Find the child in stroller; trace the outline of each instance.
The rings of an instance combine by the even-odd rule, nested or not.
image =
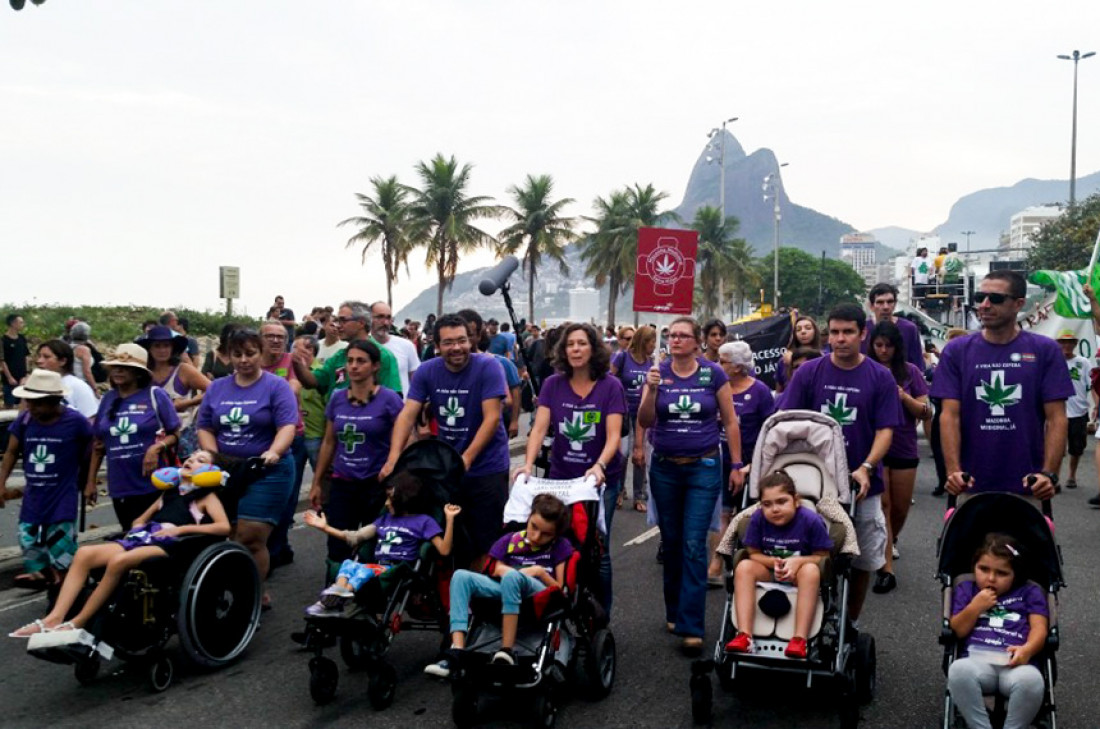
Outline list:
[[[1007,697],[1004,729],[1024,729],[1031,725],[1042,705],[1045,689],[1043,674],[1033,663],[1044,647],[1048,633],[1049,613],[1046,597],[1036,584],[1027,582],[1021,558],[1023,547],[1006,534],[988,534],[973,559],[973,579],[963,581],[954,588],[949,626],[957,638],[965,641],[964,655],[951,663],[948,673],[948,688],[955,704],[970,729],[985,729],[991,726],[982,693],[996,691]]]
[[[753,626],[757,583],[774,581],[794,584],[798,591],[795,610],[795,630],[783,653],[790,658],[804,659],[807,655],[806,641],[816,606],[821,575],[819,567],[821,560],[829,555],[832,544],[824,519],[817,513],[800,505],[800,499],[794,482],[785,471],[779,470],[765,477],[760,484],[760,508],[751,515],[744,542],[749,557],[736,564],[734,578],[734,593],[738,627]],[[752,652],[752,638],[749,632],[740,628],[736,635],[725,646],[726,651],[741,653]]]
[[[102,544],[83,546],[79,548],[54,605],[48,614],[10,633],[10,637],[27,638],[39,633],[82,629],[108,601],[126,572],[147,560],[168,555],[180,536],[187,534],[229,535],[230,524],[218,496],[210,491],[196,491],[200,487],[221,486],[224,480],[221,470],[212,464],[212,455],[206,451],[195,451],[180,468],[163,468],[153,472],[152,483],[166,492],[137,519],[123,538]],[[65,619],[86,584],[90,570],[106,567],[106,572],[75,617]]]
[[[535,496],[525,529],[504,535],[489,550],[490,561],[485,574],[466,570],[457,570],[451,579],[450,600],[452,651],[465,649],[471,597],[497,598],[501,600],[501,647],[492,657],[491,663],[515,664],[514,647],[518,630],[520,605],[524,598],[532,596],[550,586],[560,587],[564,584],[566,563],[574,551],[568,539],[563,536],[570,523],[570,509],[553,494],[544,493]],[[427,674],[443,677],[450,676],[450,657],[425,668]]]
[[[377,538],[376,556],[378,564],[364,564],[355,559],[345,560],[341,565],[336,581],[322,592],[320,600],[306,608],[306,614],[316,617],[342,616],[345,605],[368,581],[383,574],[402,562],[414,562],[418,559],[421,545],[430,541],[440,556],[449,556],[453,543],[455,517],[462,511],[458,505],[448,504],[444,505],[445,529],[431,516],[425,513],[425,500],[421,498],[422,482],[409,471],[392,476],[390,493],[386,501],[386,512],[374,522],[356,531],[339,530],[329,526],[325,515],[312,511],[305,512],[304,519],[306,523],[330,536],[345,540],[354,548],[369,540]]]

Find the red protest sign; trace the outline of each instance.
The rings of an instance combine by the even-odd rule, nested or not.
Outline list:
[[[698,244],[698,231],[655,228],[640,228],[638,234],[638,249],[636,273],[634,284],[634,311],[642,311],[673,314],[691,314],[695,280],[695,262]]]

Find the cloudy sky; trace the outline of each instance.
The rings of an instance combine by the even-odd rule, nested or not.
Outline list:
[[[278,292],[301,314],[312,305],[385,295],[380,264],[343,247],[351,232],[334,224],[357,213],[353,192],[367,192],[369,177],[394,174],[414,184],[413,165],[440,152],[474,164],[472,192],[507,200],[507,189],[530,173],[551,173],[559,195],[577,199],[573,214],[587,214],[592,198],[629,183],[652,183],[678,204],[707,131],[728,116],[741,117],[730,129],[748,151],[769,146],[785,162],[785,187],[793,200],[866,229],[894,224],[925,231],[941,223],[960,195],[1026,178],[1068,178],[1072,66],[1056,54],[1100,49],[1100,3],[966,2],[883,3],[879,2],[460,1],[366,2],[50,0],[17,13],[0,5],[0,302],[128,303],[218,308],[217,266],[241,267],[243,307],[259,316]],[[1078,169],[1081,175],[1100,170],[1100,55],[1080,64]],[[433,280],[419,262],[394,293],[398,307]],[[486,255],[468,257],[464,269],[492,262]]]

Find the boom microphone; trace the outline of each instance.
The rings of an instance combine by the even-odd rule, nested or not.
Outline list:
[[[485,278],[480,282],[478,287],[481,294],[486,296],[490,296],[505,285],[512,274],[515,272],[519,265],[518,259],[514,256],[509,255],[487,272]]]

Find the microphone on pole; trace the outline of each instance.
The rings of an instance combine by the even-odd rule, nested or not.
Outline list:
[[[519,266],[519,262],[516,257],[511,255],[506,257],[498,264],[486,272],[485,276],[478,286],[480,293],[486,296],[490,296],[506,285],[509,278],[516,271]]]

